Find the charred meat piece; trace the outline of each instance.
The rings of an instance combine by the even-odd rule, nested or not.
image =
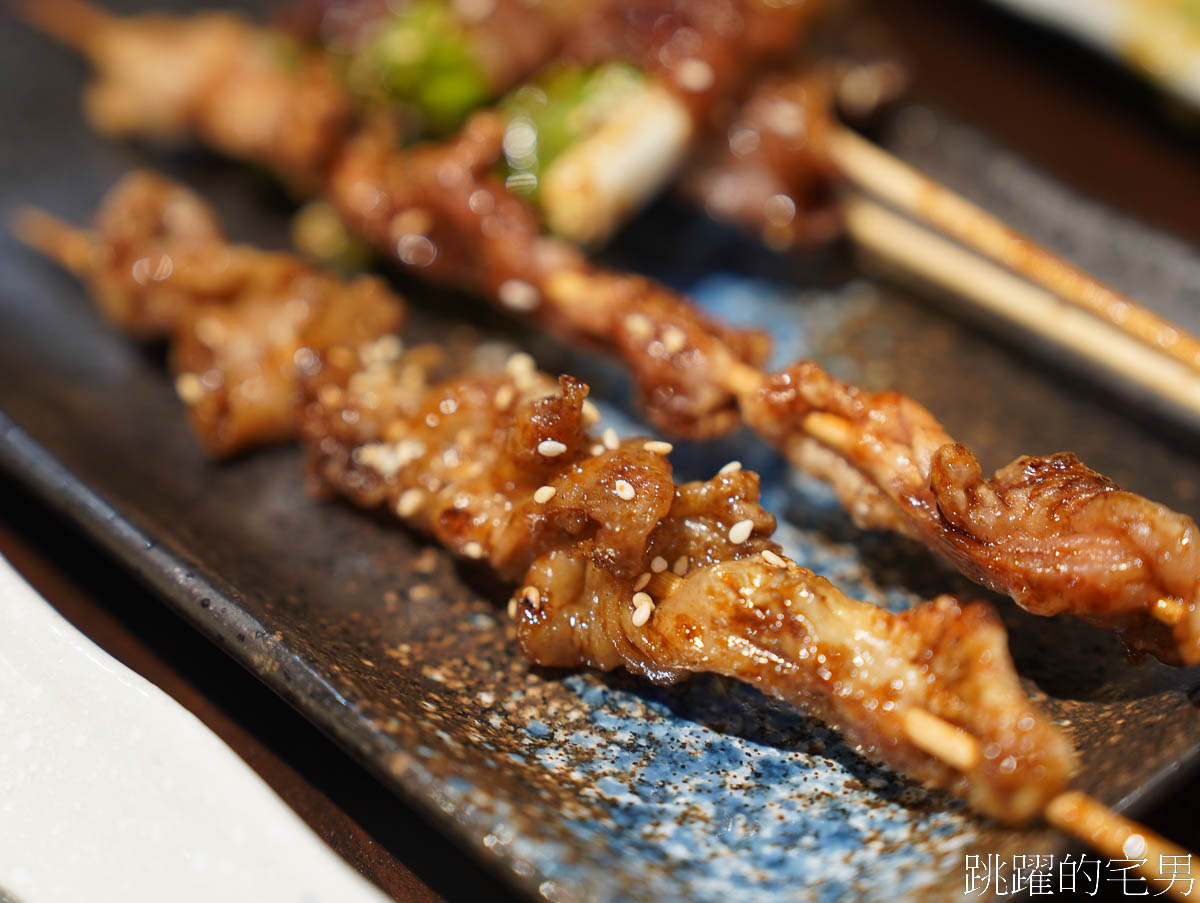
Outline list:
[[[630,585],[589,562],[555,551],[536,562],[519,597],[518,634],[525,654],[537,664],[559,666],[624,667],[662,681],[707,671],[735,678],[800,707],[832,725],[869,756],[925,783],[963,796],[977,811],[1015,823],[1035,817],[1062,789],[1075,767],[1071,746],[1027,698],[1013,669],[1001,623],[983,602],[965,606],[946,596],[897,615],[849,598],[824,579],[769,550],[697,568],[681,579],[651,581],[645,588],[654,602],[640,606]],[[913,744],[904,727],[914,711],[929,712],[978,738],[983,753],[959,771]]]
[[[754,75],[793,52],[824,4],[815,0],[765,4],[756,0],[636,0],[632,2],[598,2],[588,14],[582,15],[568,38],[563,51],[564,58],[587,65],[615,59],[625,60],[660,78],[689,108],[701,132],[727,122],[733,108]]]
[[[399,356],[381,356],[373,345],[354,353],[340,348],[328,353],[322,369],[306,381],[307,398],[302,434],[309,451],[310,472],[316,482],[365,506],[385,505],[459,555],[488,562],[504,579],[518,580],[533,559],[549,549],[565,547],[608,568],[635,577],[642,564],[649,532],[671,505],[674,488],[667,459],[635,441],[608,446],[586,435],[585,421],[593,417],[585,386],[565,376],[558,384],[534,370],[527,355],[477,363],[454,376],[440,349],[424,345]]]

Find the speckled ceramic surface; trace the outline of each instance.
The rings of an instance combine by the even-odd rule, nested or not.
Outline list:
[[[517,885],[548,900],[799,900],[949,898],[962,893],[964,853],[1043,854],[1061,843],[1051,831],[1000,829],[865,762],[820,725],[735,683],[706,678],[663,690],[624,676],[532,670],[518,659],[502,610],[508,591],[385,519],[304,497],[297,450],[279,447],[220,467],[207,462],[189,434],[156,355],[133,348],[98,319],[74,281],[0,237],[0,461],[81,522],[196,624]],[[1131,488],[1193,514],[1199,513],[1200,464],[1195,440],[1071,370],[1070,363],[1033,356],[1019,339],[992,339],[937,305],[863,276],[843,248],[804,261],[775,257],[686,212],[663,205],[633,225],[608,255],[687,289],[725,317],[771,325],[783,358],[806,352],[870,387],[893,386],[919,397],[992,468],[1018,455],[1069,448]],[[1200,673],[1127,663],[1111,638],[1073,622],[1039,620],[999,602],[1026,684],[1073,736],[1085,765],[1078,784],[1110,803],[1133,807],[1191,762],[1200,738],[1200,713],[1189,699]],[[129,167],[155,165],[183,178],[212,200],[234,237],[282,247],[287,210],[256,175],[198,154],[171,157],[96,139],[77,115],[82,68],[10,26],[0,38],[0,117],[26,125],[0,147],[0,211],[31,201],[76,221],[85,220],[106,188]],[[905,110],[888,141],[902,153],[1147,302],[1200,329],[1200,270],[1193,249],[1083,201],[932,111]],[[746,434],[708,446],[679,446],[673,457],[681,476],[705,476],[734,456],[765,473],[766,505],[785,523],[780,534],[791,555],[867,599],[896,608],[941,591],[984,596],[920,550],[893,538],[857,532],[820,488],[790,478],[780,462]],[[569,370],[591,381],[611,423],[626,427],[626,381],[608,362],[513,327],[472,302],[405,285],[416,312],[414,330],[436,335],[469,320],[483,333],[518,341],[549,370]]]

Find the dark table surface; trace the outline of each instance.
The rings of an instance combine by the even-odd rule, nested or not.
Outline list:
[[[0,552],[65,616],[111,654],[162,688],[216,732],[342,857],[397,900],[510,900],[508,891],[294,711],[181,620],[81,534],[20,487],[0,477]],[[896,45],[913,63],[913,98],[934,104],[980,127],[1068,184],[1200,246],[1200,116],[1190,122],[1147,87],[1106,61],[1057,36],[1019,22],[983,4],[930,0],[863,2],[865,12],[886,24]],[[1195,851],[1200,845],[1200,811],[1192,802],[1200,792],[1198,778],[1146,815],[1147,824]]]

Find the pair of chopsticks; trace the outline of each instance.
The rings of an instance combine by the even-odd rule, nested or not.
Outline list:
[[[846,128],[838,126],[828,138],[827,153],[856,190],[843,200],[847,233],[864,250],[1002,321],[1013,323],[1050,345],[1062,348],[1106,375],[1119,386],[1200,426],[1200,339],[1014,230],[974,204]]]

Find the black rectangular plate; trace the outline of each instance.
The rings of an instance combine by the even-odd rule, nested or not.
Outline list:
[[[710,752],[715,739],[764,756],[800,750],[820,775],[859,767],[816,726],[719,681],[693,681],[689,689],[657,692],[624,678],[532,673],[517,660],[501,611],[507,591],[382,519],[305,497],[298,450],[284,446],[221,465],[207,462],[187,428],[157,350],[137,348],[101,321],[74,281],[4,236],[0,247],[0,463],[85,527],[188,619],[520,887],[550,899],[715,898],[729,862],[761,853],[737,814],[711,828],[723,845],[708,864],[673,859],[669,841],[627,842],[658,818],[650,808],[622,823],[628,803],[588,792],[604,784],[582,753],[563,777],[546,737],[570,751],[569,725],[628,709],[665,732],[661,757],[700,729]],[[1185,512],[1196,512],[1200,473],[1194,435],[1017,336],[999,337],[960,316],[947,299],[924,298],[863,276],[842,247],[801,259],[777,257],[706,222],[700,214],[662,204],[637,221],[606,254],[613,261],[715,299],[737,316],[737,291],[771,291],[790,302],[779,330],[837,372],[873,387],[893,386],[923,400],[990,469],[1020,454],[1070,449],[1123,485]],[[73,221],[87,222],[104,191],[128,168],[155,167],[182,178],[211,200],[234,238],[285,247],[287,205],[266,179],[208,156],[110,143],[90,133],[78,110],[85,67],[8,21],[0,34],[0,120],[10,125],[0,152],[0,214],[31,202]],[[1134,810],[1196,761],[1200,716],[1189,698],[1200,672],[1125,662],[1113,639],[1071,621],[1036,619],[999,600],[1020,671],[1074,738],[1085,766],[1078,784],[1111,804]],[[885,140],[898,152],[1146,303],[1200,330],[1200,265],[1192,248],[1075,195],[971,131],[926,108],[904,109]],[[797,878],[786,856],[758,879],[738,875],[746,894],[817,898],[888,896],[897,886],[914,896],[954,896],[962,891],[961,850],[1035,853],[1055,849],[1060,840],[1045,830],[1014,832],[975,822],[936,796],[913,803],[911,789],[884,779],[846,791],[848,801],[794,812],[809,832],[878,802],[905,798],[909,851],[934,850],[934,871],[888,849],[842,884]],[[787,501],[781,511],[829,570],[883,599],[948,591],[985,596],[906,543],[856,532],[841,515],[810,507],[789,486],[780,463],[744,434],[709,447],[681,446],[676,456],[681,473],[701,476],[732,456],[764,469]],[[579,373],[616,408],[625,405],[628,386],[611,364],[505,322],[472,301],[408,286],[417,331],[434,336],[464,322],[530,349],[545,369]],[[762,775],[742,801],[780,790]],[[908,884],[877,883],[894,874],[911,875]]]

